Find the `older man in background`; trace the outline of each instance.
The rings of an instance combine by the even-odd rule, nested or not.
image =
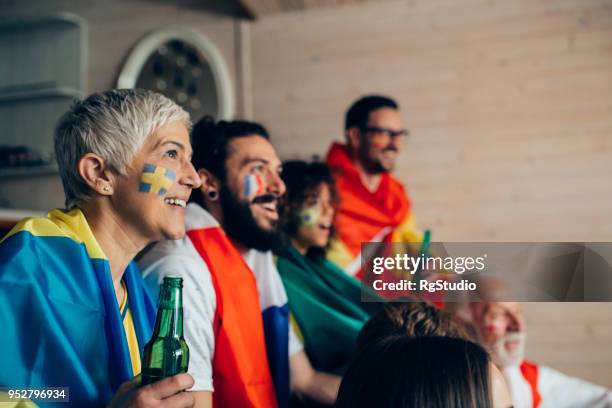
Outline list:
[[[553,407],[557,408],[590,407],[612,407],[612,393],[603,387],[575,378],[570,377],[548,367],[525,360],[526,329],[522,311],[519,302],[481,302],[470,304],[460,316],[473,330],[479,342],[490,351],[493,361],[503,373],[509,387],[515,408],[540,408]]]

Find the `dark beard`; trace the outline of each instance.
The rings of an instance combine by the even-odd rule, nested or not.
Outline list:
[[[386,173],[392,170],[384,167],[381,162],[377,159],[371,158],[369,153],[370,145],[366,140],[362,140],[358,153],[359,158],[362,164],[367,171],[372,174],[377,174]],[[391,150],[396,150],[395,148]]]
[[[385,168],[384,168],[381,162],[377,160],[370,158],[367,151],[360,151],[360,160],[362,164],[369,173],[374,174],[379,174],[384,173],[389,171]]]
[[[380,160],[371,158],[369,154],[369,146],[365,145],[361,145],[364,146],[360,149],[358,154],[362,164],[367,171],[372,174],[376,174],[387,173],[393,170],[393,168],[387,169],[389,168],[384,167]],[[387,148],[382,151],[391,150],[397,152],[397,149],[391,148]]]
[[[224,184],[220,189],[219,194],[220,205],[223,213],[223,228],[230,239],[237,241],[245,247],[255,249],[261,251],[267,251],[279,248],[281,244],[280,232],[276,227],[271,231],[267,231],[261,228],[257,223],[252,214],[248,203],[240,201]]]

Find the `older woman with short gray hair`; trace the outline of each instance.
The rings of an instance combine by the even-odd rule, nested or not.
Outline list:
[[[66,210],[52,210],[46,217],[24,219],[0,242],[0,314],[4,327],[12,334],[0,338],[0,356],[6,369],[0,370],[0,386],[18,388],[67,387],[70,402],[76,406],[157,406],[162,403],[178,407],[194,405],[192,395],[177,392],[191,387],[193,380],[188,374],[178,375],[144,387],[137,387],[143,348],[150,336],[155,317],[154,304],[147,294],[133,258],[149,243],[164,239],[177,239],[184,235],[184,209],[192,189],[200,185],[199,177],[191,164],[190,121],[189,114],[165,96],[145,90],[112,90],[92,95],[76,103],[60,120],[55,133],[55,151],[66,198]]]

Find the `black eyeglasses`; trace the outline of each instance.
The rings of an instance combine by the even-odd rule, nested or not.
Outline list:
[[[365,127],[361,129],[366,133],[385,134],[387,137],[392,138],[401,137],[405,137],[409,136],[409,131],[406,129],[399,130],[397,131],[390,129],[386,128],[374,127]]]

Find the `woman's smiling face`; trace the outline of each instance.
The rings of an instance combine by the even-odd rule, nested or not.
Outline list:
[[[183,123],[176,121],[161,127],[151,135],[126,169],[125,174],[116,177],[113,194],[111,198],[115,210],[126,227],[134,231],[148,242],[164,239],[179,239],[185,234],[184,222],[185,206],[193,188],[200,186],[200,179],[191,162],[192,152],[188,130]]]

